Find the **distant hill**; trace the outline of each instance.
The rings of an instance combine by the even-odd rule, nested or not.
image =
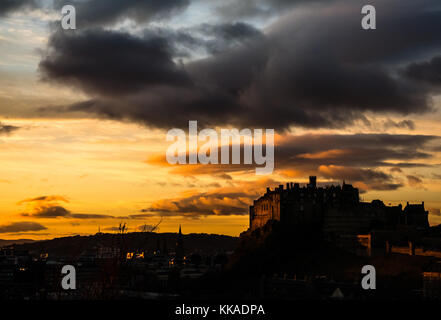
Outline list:
[[[30,243],[35,242],[35,240],[29,239],[24,239],[8,240],[0,239],[0,247],[6,246],[14,244],[19,244]]]
[[[51,257],[77,257],[83,252],[88,249],[92,249],[97,246],[123,248],[128,251],[133,251],[140,250],[147,251],[162,250],[165,246],[170,252],[174,252],[176,240],[179,235],[175,233],[127,233],[122,237],[118,234],[100,234],[88,236],[77,236],[58,238],[30,243],[25,243],[18,246],[20,249],[27,250],[32,254],[48,253]],[[218,252],[225,252],[234,250],[238,242],[238,238],[229,236],[209,234],[189,234],[183,236],[185,252],[190,253],[197,251],[204,254],[212,254]]]

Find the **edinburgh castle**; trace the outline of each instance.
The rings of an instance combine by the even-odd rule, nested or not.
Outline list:
[[[400,204],[396,206],[386,206],[381,200],[375,200],[371,202],[361,202],[359,196],[359,190],[351,185],[345,183],[341,186],[335,186],[317,187],[316,177],[311,176],[308,184],[302,187],[297,183],[287,183],[285,188],[283,184],[273,190],[268,187],[266,193],[254,202],[250,209],[249,215],[250,221],[250,232],[262,227],[269,221],[279,221],[284,225],[300,226],[305,225],[314,225],[320,228],[325,236],[348,234],[366,234],[374,230],[398,230],[403,228],[407,229],[424,230],[429,227],[428,214],[424,207],[424,202],[420,204],[408,204],[404,207]]]

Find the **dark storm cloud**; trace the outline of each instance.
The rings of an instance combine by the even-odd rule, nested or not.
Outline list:
[[[423,81],[433,85],[441,85],[441,56],[437,56],[426,62],[413,63],[406,68],[405,73],[407,76],[413,79]]]
[[[206,58],[183,64],[175,62],[181,54],[177,47],[199,46],[205,39],[193,33],[178,31],[159,36],[149,31],[141,38],[117,31],[89,30],[72,33],[55,32],[49,42],[49,49],[39,68],[46,79],[79,87],[90,94],[91,100],[60,110],[87,112],[101,117],[134,121],[161,128],[182,127],[191,119],[197,119],[201,125],[230,125],[283,129],[295,125],[313,128],[347,126],[358,120],[365,121],[364,112],[391,113],[404,115],[432,111],[431,89],[421,81],[399,74],[402,66],[423,55],[433,56],[433,51],[441,49],[441,14],[435,1],[420,1],[389,1],[375,2],[381,27],[374,31],[363,31],[360,26],[361,1],[324,3],[320,9],[296,10],[275,22],[262,36],[248,37],[246,41]],[[249,26],[239,24],[206,27],[207,34],[214,35],[221,48],[227,37],[256,34]],[[412,122],[396,124],[411,127]]]
[[[188,30],[192,33],[195,33],[201,37],[205,37],[209,36],[213,39],[203,41],[203,45],[208,53],[214,54],[218,54],[227,50],[228,49],[232,49],[250,39],[263,39],[263,33],[251,25],[240,22],[236,23],[227,23],[215,25],[206,23]]]
[[[71,106],[71,110],[94,110],[108,114],[100,105],[105,104],[111,115],[124,116],[118,113],[119,103],[125,104],[128,117],[133,113],[142,120],[154,111],[143,105],[148,104],[160,104],[167,108],[172,108],[171,104],[182,110],[185,104],[193,104],[195,109],[203,108],[211,102],[232,104],[234,97],[229,98],[223,91],[198,85],[185,70],[185,66],[174,63],[173,57],[186,56],[189,49],[200,49],[212,52],[220,52],[236,45],[242,41],[262,36],[258,30],[246,24],[234,24],[210,25],[206,24],[188,29],[179,31],[163,28],[146,29],[141,37],[134,36],[127,33],[97,29],[93,29],[77,33],[68,33],[58,30],[50,37],[48,50],[44,59],[40,63],[40,70],[45,80],[60,83],[72,84],[93,95],[100,95],[96,99]],[[202,32],[216,40],[195,37],[194,34],[199,34]],[[128,100],[109,103],[109,95],[114,102],[115,96]],[[125,98],[120,97],[129,93],[133,94]],[[143,89],[145,94],[138,94]]]
[[[0,233],[15,233],[33,231],[37,231],[46,230],[48,229],[44,226],[38,223],[34,222],[14,222],[8,224],[0,225]]]
[[[91,26],[104,25],[110,25],[128,18],[140,23],[158,19],[167,18],[179,13],[189,5],[190,0],[101,0],[55,0],[55,8],[58,10],[67,4],[76,6],[78,27],[82,28]]]
[[[95,93],[111,95],[120,95],[139,90],[152,85],[174,85],[179,86],[189,81],[186,75],[173,61],[171,49],[167,41],[161,37],[140,38],[124,33],[96,29],[77,33],[66,33],[59,31],[52,35],[49,42],[50,50],[45,59],[40,64],[40,68],[44,73],[44,77],[53,81],[72,83],[91,93]]]
[[[153,27],[151,26],[143,30],[143,37],[148,39],[153,38],[161,38],[168,43],[175,58],[185,57],[189,58],[193,57],[195,53],[214,54],[218,54],[245,44],[252,40],[264,38],[262,32],[251,25],[240,22],[235,23],[228,23],[214,24],[204,23],[189,27],[182,28],[177,30],[169,27]]]
[[[216,25],[212,25],[205,23],[198,27],[198,29],[202,30],[208,34],[212,34],[224,39],[228,40],[232,40],[244,38],[257,37],[262,35],[260,31],[250,25],[245,23],[237,22],[238,23],[228,24],[228,23]]]
[[[1,1],[0,2],[0,16],[3,16],[16,11],[25,9],[29,9],[38,7],[38,5],[37,1],[33,0],[3,0]]]

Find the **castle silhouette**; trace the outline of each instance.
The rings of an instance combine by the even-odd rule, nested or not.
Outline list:
[[[342,234],[357,234],[368,233],[373,230],[396,230],[400,228],[426,229],[429,227],[428,214],[424,207],[424,201],[420,204],[407,204],[403,210],[403,205],[387,206],[380,200],[375,200],[371,202],[361,202],[359,196],[359,190],[351,185],[344,182],[341,186],[335,186],[317,187],[317,180],[316,176],[311,176],[307,185],[302,187],[297,183],[287,183],[285,189],[283,184],[273,190],[268,187],[266,193],[254,202],[249,211],[249,219],[250,231],[260,228],[272,220],[279,221],[285,226],[315,225],[321,229],[325,235]]]

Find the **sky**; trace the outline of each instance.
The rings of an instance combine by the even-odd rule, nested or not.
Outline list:
[[[363,1],[315,0],[144,0],[8,0],[0,2],[0,219],[0,239],[40,239],[113,231],[121,223],[126,223],[132,232],[160,223],[159,232],[176,232],[181,224],[184,233],[213,233],[237,236],[248,228],[248,206],[267,188],[290,182],[306,183],[310,175],[316,175],[321,184],[340,184],[343,180],[359,188],[362,201],[382,200],[387,204],[425,203],[431,225],[441,224],[441,109],[441,7],[437,0],[380,0],[368,1],[377,9],[377,29],[364,31],[361,26]],[[169,165],[164,158],[167,148],[166,133],[173,128],[187,129],[190,120],[197,120],[200,128],[275,129],[275,169],[272,175],[257,176],[252,165]],[[61,9],[66,3],[76,7],[77,30],[61,29]]]

